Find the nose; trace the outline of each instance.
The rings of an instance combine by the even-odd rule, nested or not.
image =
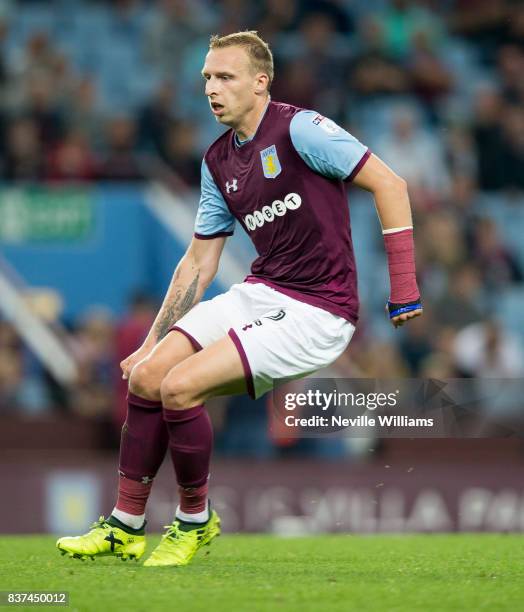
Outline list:
[[[205,95],[209,97],[210,96],[218,93],[217,88],[217,86],[218,80],[212,77],[211,77],[206,81],[205,90]]]

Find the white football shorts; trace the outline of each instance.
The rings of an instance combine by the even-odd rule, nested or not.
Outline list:
[[[354,332],[355,326],[346,319],[319,308],[291,298],[261,283],[242,283],[233,285],[230,290],[210,300],[200,302],[176,323],[172,330],[176,330],[187,336],[197,350],[204,348],[228,334],[233,340],[242,360],[248,391],[252,398],[258,398],[282,381],[303,377],[327,366],[337,359],[347,346]]]

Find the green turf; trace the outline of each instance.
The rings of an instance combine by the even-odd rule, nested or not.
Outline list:
[[[174,610],[178,612],[267,611],[403,611],[420,610],[429,611],[524,610],[524,552],[521,537],[513,535],[381,536],[360,537],[347,535],[284,539],[267,536],[231,536],[225,535],[213,542],[207,555],[200,551],[190,566],[183,568],[144,568],[138,563],[105,558],[84,562],[63,557],[55,550],[53,537],[24,536],[0,538],[0,590],[65,590],[70,592],[70,610],[109,612],[114,610],[139,611]],[[159,540],[156,536],[149,539],[148,550]]]

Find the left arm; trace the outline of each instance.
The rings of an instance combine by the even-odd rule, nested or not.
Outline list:
[[[369,153],[366,147],[355,138],[332,121],[310,110],[297,113],[290,123],[290,136],[295,149],[310,168],[322,175],[332,179],[352,181],[357,185],[373,193],[377,211],[382,227],[388,259],[391,290],[387,308],[392,324],[396,327],[401,325],[409,319],[419,316],[422,312],[419,290],[416,284],[412,221],[406,182],[394,172],[376,156]]]
[[[391,322],[396,327],[403,325],[406,321],[421,315],[420,293],[416,281],[412,221],[411,210],[406,181],[393,172],[390,168],[375,155],[371,155],[353,179],[354,184],[372,193],[374,197],[377,213],[382,227],[388,259],[391,289],[390,298],[388,305],[388,315],[400,311],[396,316],[391,316]]]

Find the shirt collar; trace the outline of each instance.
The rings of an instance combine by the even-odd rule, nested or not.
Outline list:
[[[271,97],[269,95],[266,105],[258,123],[254,134],[250,137],[244,140],[240,140],[235,131],[234,136],[234,141],[237,147],[241,147],[254,139],[262,122],[264,118],[268,108],[271,101]]]

